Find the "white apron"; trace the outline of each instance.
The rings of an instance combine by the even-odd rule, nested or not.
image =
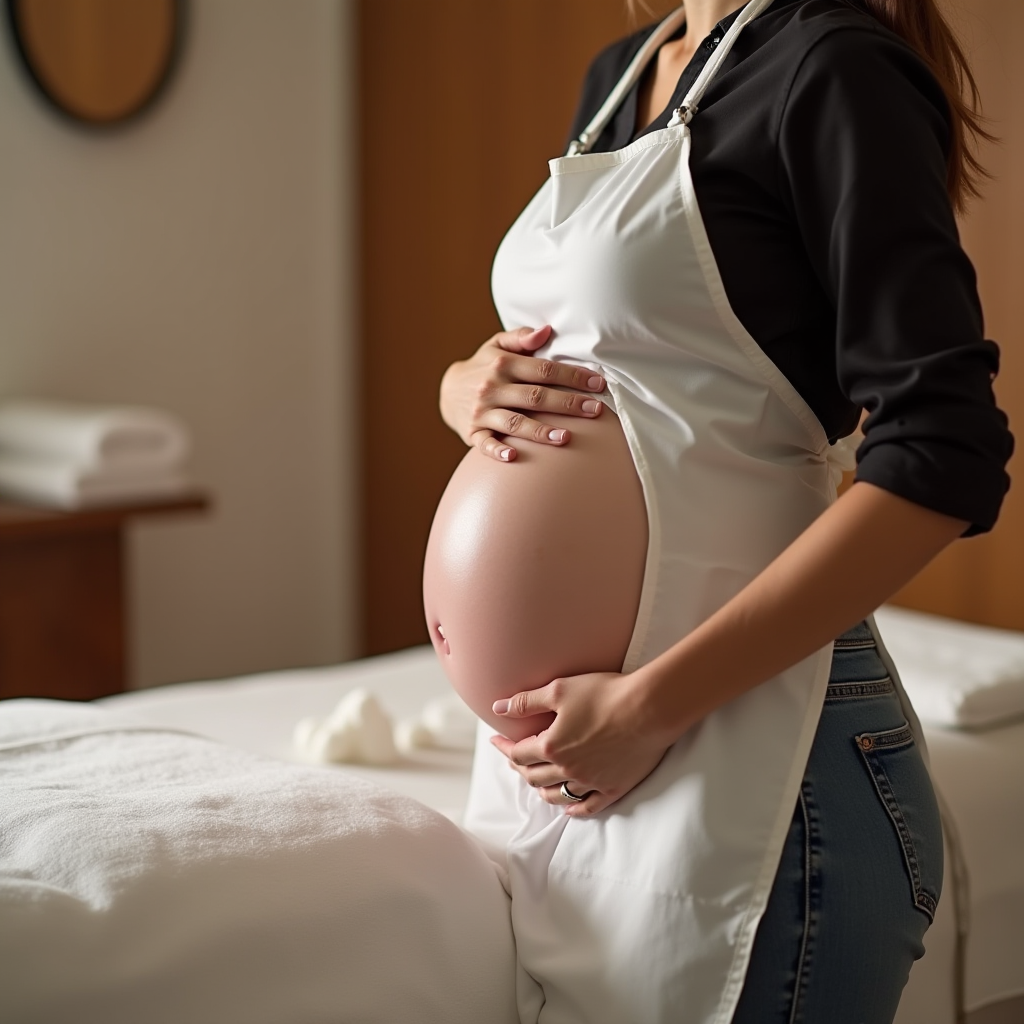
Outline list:
[[[611,154],[586,152],[658,48],[684,21],[681,7],[656,30],[569,156],[550,161],[551,176],[503,240],[493,270],[494,299],[506,328],[550,323],[554,340],[539,354],[599,370],[609,382],[602,398],[619,417],[643,486],[649,521],[649,547],[638,617],[623,669],[628,673],[667,650],[741,590],[835,500],[834,453],[814,413],[753,340],[731,310],[709,245],[689,172],[690,117],[738,35],[771,1],[752,0],[720,43],[670,124]],[[466,825],[471,831],[506,846],[513,919],[520,964],[519,1007],[523,1024],[727,1024],[735,1011],[757,926],[767,902],[824,700],[832,645],[715,711],[674,745],[653,775],[607,811],[591,819],[571,819],[539,798],[480,735]]]

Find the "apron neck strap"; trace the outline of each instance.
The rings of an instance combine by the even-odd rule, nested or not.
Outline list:
[[[604,103],[579,137],[570,144],[567,156],[581,155],[589,151],[627,95],[640,78],[651,60],[663,44],[671,38],[685,21],[685,6],[680,6],[663,21],[641,47]],[[682,105],[674,111],[669,125],[688,124],[700,101],[744,27],[761,13],[774,0],[751,0],[731,26],[687,93]]]
[[[743,29],[774,1],[772,0],[751,0],[733,23],[702,69],[686,95],[680,107],[673,111],[673,121],[688,124],[697,110],[700,101],[724,62]]]
[[[641,47],[604,103],[582,133],[570,146],[568,155],[573,156],[588,152],[623,101],[629,91],[641,77],[648,64],[660,48],[685,22],[685,8],[681,5],[663,21]]]

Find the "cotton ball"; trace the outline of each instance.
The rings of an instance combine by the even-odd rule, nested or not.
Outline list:
[[[429,701],[419,716],[401,721],[395,729],[395,741],[400,749],[411,752],[417,749],[439,748],[472,751],[475,746],[477,719],[464,703],[453,694]]]
[[[314,735],[311,750],[313,757],[319,761],[335,763],[352,763],[361,761],[357,727],[352,723],[331,723],[328,719]]]
[[[316,762],[349,762],[359,759],[355,756],[356,748],[353,724],[337,723],[332,727],[322,720],[315,718],[305,718],[296,725],[293,736],[294,745],[305,759]]]
[[[374,696],[365,690],[358,689],[350,692],[342,699],[326,719],[306,718],[297,723],[293,736],[295,746],[307,760],[322,762],[386,765],[394,763],[398,758],[390,719]]]
[[[328,759],[380,765],[393,764],[398,758],[398,752],[395,745],[391,720],[374,696],[364,689],[357,689],[344,696],[324,723],[323,730],[337,739],[336,743],[327,745]]]
[[[434,746],[463,750],[472,750],[475,746],[477,718],[461,699],[453,695],[447,695],[428,702],[421,715],[421,722],[431,734]]]
[[[426,728],[418,718],[411,718],[400,721],[396,726],[394,732],[394,740],[399,750],[410,753],[418,749],[434,747],[434,737],[430,730]]]

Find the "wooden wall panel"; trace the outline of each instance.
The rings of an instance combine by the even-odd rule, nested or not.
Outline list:
[[[441,423],[437,410],[437,384],[446,365],[468,354],[498,327],[488,288],[492,256],[501,236],[546,175],[546,158],[560,153],[587,63],[603,45],[629,28],[621,0],[361,0],[359,34],[361,105],[362,318],[364,653],[376,653],[426,641],[420,597],[420,569],[433,509],[464,447]],[[1024,99],[1024,68],[1013,56],[1024,49],[1024,5],[1018,0],[949,0],[967,11],[957,19],[976,66],[988,110],[1004,142],[984,154],[996,177],[962,223],[965,243],[977,264],[990,335],[1002,343],[1004,360],[997,392],[1013,423],[1024,424],[1024,357],[1019,338],[1024,317],[1024,134],[1019,115]],[[956,544],[898,596],[902,604],[971,620],[1024,629],[1024,489],[1011,492],[1002,521],[990,536]],[[654,5],[656,12],[672,7],[671,0]]]
[[[999,144],[984,147],[981,156],[994,177],[985,185],[983,199],[974,203],[962,221],[962,239],[976,266],[988,333],[1002,348],[1001,374],[996,382],[996,394],[1017,435],[1017,450],[1009,469],[1014,482],[997,526],[990,534],[954,544],[898,595],[898,604],[967,620],[1009,628],[1024,629],[1024,320],[1024,68],[1018,56],[1024,51],[1024,5],[1018,0],[948,0],[953,22],[971,57],[991,127],[1000,138]]]
[[[501,237],[547,174],[546,160],[562,150],[587,64],[600,48],[629,29],[623,0],[364,0],[360,6],[361,160],[362,188],[363,476],[365,653],[376,653],[426,641],[420,597],[420,568],[434,507],[464,448],[439,420],[436,389],[445,366],[467,355],[499,328],[488,290],[492,257]]]

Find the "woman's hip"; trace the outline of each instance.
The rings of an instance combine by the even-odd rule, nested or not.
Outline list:
[[[870,1024],[892,1020],[913,961],[923,954],[923,936],[932,918],[942,883],[942,836],[938,808],[928,772],[904,716],[898,694],[865,623],[836,641],[826,699],[768,906],[759,928],[735,1024],[794,1024],[799,1021],[862,1022]]]

